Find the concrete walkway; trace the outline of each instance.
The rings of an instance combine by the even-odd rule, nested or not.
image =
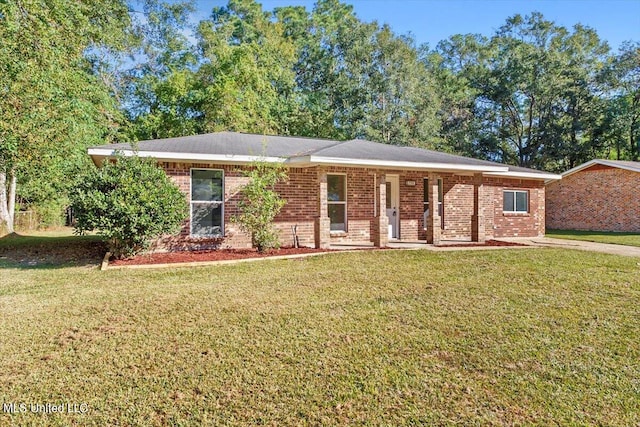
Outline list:
[[[500,238],[495,240],[518,243],[522,244],[527,246],[468,246],[470,242],[444,241],[445,247],[429,245],[424,241],[407,242],[397,241],[389,242],[388,247],[395,249],[408,249],[440,251],[481,250],[496,250],[519,249],[536,248],[543,247],[573,249],[627,256],[640,257],[640,247],[628,246],[613,244],[608,244],[574,240],[559,239],[544,237],[539,238]],[[332,245],[330,249],[339,250],[368,249],[373,249],[373,244],[369,242],[364,242],[350,245]]]
[[[629,246],[614,244],[609,244],[575,240],[571,240],[544,237],[540,238],[502,238],[496,240],[515,242],[538,247],[547,247],[573,249],[596,252],[625,256],[640,257],[640,247]]]

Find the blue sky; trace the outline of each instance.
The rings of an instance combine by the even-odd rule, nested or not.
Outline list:
[[[419,44],[426,43],[432,48],[440,41],[454,34],[478,33],[488,36],[505,23],[506,18],[517,13],[525,15],[535,11],[541,12],[545,18],[570,29],[573,25],[580,23],[596,30],[601,39],[606,40],[615,51],[624,40],[640,41],[640,0],[394,0],[349,0],[345,2],[352,5],[357,15],[363,21],[376,21],[389,24],[396,33],[401,34],[411,33]],[[291,5],[302,5],[311,10],[316,0],[265,0],[260,2],[265,10],[271,10],[276,7]],[[214,6],[223,6],[227,4],[227,0],[196,0],[199,15],[206,18]]]

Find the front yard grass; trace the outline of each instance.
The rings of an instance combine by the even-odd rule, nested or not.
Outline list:
[[[0,425],[240,425],[255,424],[278,425],[437,425],[450,424],[473,425],[639,425],[640,419],[640,267],[636,258],[556,249],[438,252],[423,251],[387,251],[331,254],[313,258],[185,269],[99,271],[85,267],[49,268],[19,268],[0,260],[0,398],[0,403],[87,404],[88,413],[38,414],[28,413],[0,414]]]
[[[546,230],[546,236],[559,239],[580,240],[593,242],[615,244],[632,246],[636,246],[640,247],[640,233],[610,232],[587,231],[569,230]]]

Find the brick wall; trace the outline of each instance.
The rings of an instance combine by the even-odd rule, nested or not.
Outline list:
[[[358,243],[372,241],[375,237],[376,213],[385,212],[385,203],[374,205],[376,189],[383,175],[391,174],[399,176],[399,191],[400,207],[398,211],[400,227],[400,239],[406,241],[426,240],[423,219],[423,187],[427,172],[343,167],[311,168],[292,168],[288,170],[289,180],[277,185],[276,189],[287,202],[275,221],[283,245],[293,245],[294,239],[292,227],[295,227],[299,242],[304,246],[315,246],[314,224],[320,215],[319,176],[322,172],[346,174],[347,180],[347,231],[343,233],[331,233],[331,243]],[[487,238],[513,236],[538,236],[544,234],[544,185],[540,182],[534,181],[485,178],[483,194],[487,197],[484,220]],[[168,236],[158,243],[158,249],[208,248],[215,247],[251,247],[250,238],[231,223],[230,218],[238,213],[239,189],[248,180],[242,174],[238,166],[209,164],[164,162],[160,164],[187,195],[190,190],[190,168],[219,169],[224,171],[224,225],[225,237],[220,239],[190,238],[190,225],[188,219],[178,236]],[[474,177],[470,175],[458,175],[450,173],[442,173],[443,186],[444,224],[442,238],[448,240],[470,240],[474,210]],[[530,196],[530,209],[528,214],[503,214],[502,209],[502,188],[528,189]],[[409,180],[416,185],[406,185]]]
[[[547,187],[547,227],[553,229],[563,229],[628,232],[640,232],[640,173],[602,165],[594,166],[572,174],[558,181],[550,183]]]
[[[443,181],[444,227],[440,238],[448,240],[471,240],[471,222],[474,209],[474,194],[473,177],[450,174],[443,174]]]
[[[485,178],[485,190],[492,199],[491,203],[493,218],[486,221],[485,225],[488,239],[491,232],[495,238],[506,237],[542,237],[545,232],[545,189],[543,181],[517,179]],[[503,193],[504,189],[525,190],[529,192],[529,209],[527,213],[503,213]]]

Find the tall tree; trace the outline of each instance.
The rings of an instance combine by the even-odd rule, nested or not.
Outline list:
[[[297,8],[283,8],[276,10],[276,15],[285,27],[285,33],[295,37],[298,58],[295,65],[298,100],[301,104],[303,122],[299,122],[296,128],[300,134],[336,138],[366,138],[386,143],[423,145],[433,138],[437,128],[435,113],[437,102],[427,70],[421,60],[423,51],[416,48],[414,40],[407,36],[398,36],[387,26],[379,26],[376,22],[366,23],[358,19],[351,6],[335,0],[319,0],[310,14]]]
[[[261,133],[287,133],[288,114],[292,107],[292,95],[295,83],[292,69],[295,52],[293,43],[284,36],[282,25],[272,20],[270,13],[263,11],[259,3],[252,0],[230,0],[227,6],[214,8],[210,19],[201,21],[198,28],[198,40],[202,64],[196,73],[201,92],[199,108],[203,115],[203,126],[206,131],[228,130]]]
[[[195,73],[198,65],[198,60],[195,48],[187,37],[190,14],[196,10],[193,3],[188,1],[168,2],[157,0],[145,0],[136,5],[142,10],[134,12],[133,28],[138,40],[137,47],[134,51],[135,62],[132,67],[120,73],[124,109],[131,123],[127,131],[129,138],[139,140],[181,136],[202,132],[202,114],[198,109],[199,90]]]
[[[610,135],[616,150],[616,159],[626,158],[636,161],[640,158],[640,42],[633,42],[629,41],[624,43],[610,66],[605,73],[609,89],[607,103],[605,131]]]
[[[92,47],[111,46],[118,49],[123,44],[129,19],[127,7],[123,1],[70,2],[62,0],[17,0],[0,3],[0,107],[0,222],[5,224],[9,231],[13,231],[16,196],[20,191],[20,183],[24,174],[37,169],[48,169],[54,174],[48,177],[64,183],[62,165],[79,158],[74,153],[83,151],[88,144],[102,142],[113,130],[117,113],[110,94],[93,76],[83,53]]]
[[[461,148],[468,154],[481,154],[490,159],[522,166],[560,170],[588,159],[601,148],[601,140],[597,139],[600,107],[598,96],[602,89],[597,80],[605,62],[609,47],[599,39],[595,31],[579,25],[575,26],[572,32],[547,20],[538,12],[528,16],[513,15],[489,40],[475,36],[454,36],[449,41],[441,43],[431,57],[443,100],[443,139],[457,148],[456,138],[466,138],[460,133],[469,132],[466,141]]]

